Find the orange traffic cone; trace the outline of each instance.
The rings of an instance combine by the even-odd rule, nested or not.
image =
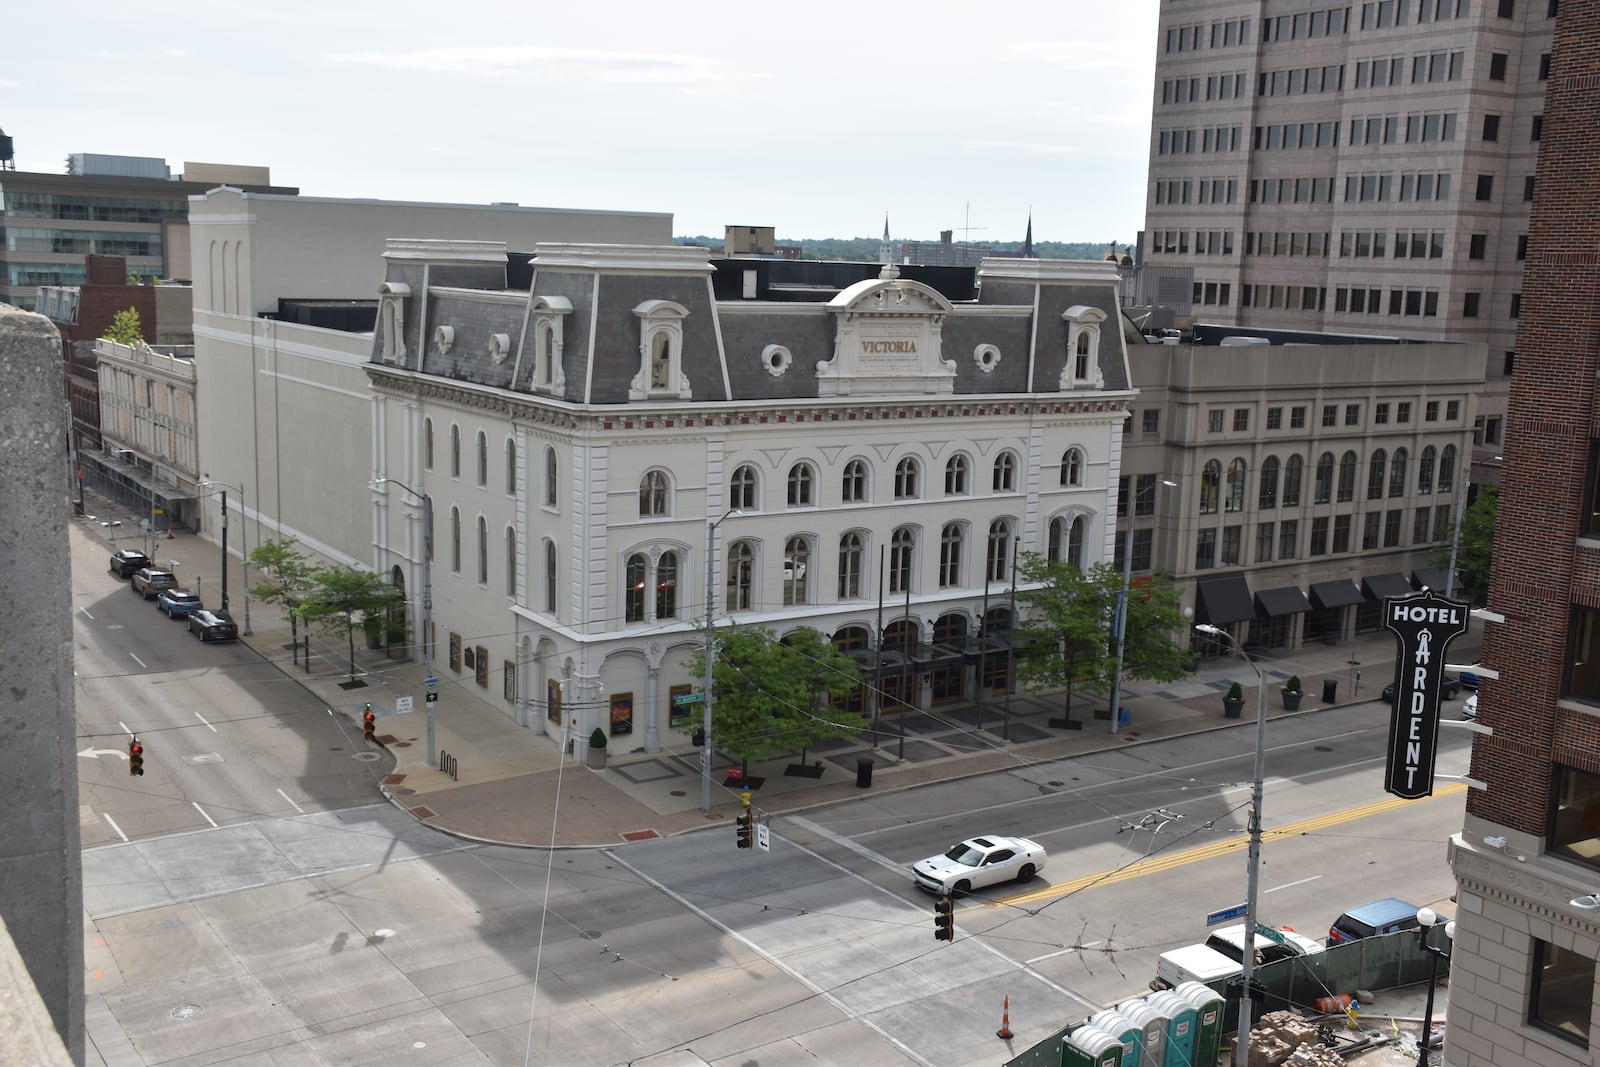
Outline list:
[[[1011,1040],[1014,1036],[1009,1024],[1009,997],[1007,994],[1004,999],[1002,1026],[997,1032],[997,1037],[1003,1040]]]
[[[174,535],[171,529],[168,527],[166,534],[166,539],[174,539]]]

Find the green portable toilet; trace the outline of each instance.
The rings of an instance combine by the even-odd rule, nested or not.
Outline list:
[[[1173,991],[1178,995],[1188,1000],[1196,1008],[1196,1031],[1195,1064],[1211,1064],[1216,1062],[1220,1052],[1225,1004],[1225,998],[1203,983],[1191,981],[1182,983]]]
[[[1196,1008],[1190,1000],[1169,989],[1151,994],[1145,998],[1150,1007],[1167,1018],[1167,1028],[1165,1046],[1164,1067],[1195,1067],[1199,1062],[1195,1057]]]
[[[1167,1019],[1153,1010],[1144,998],[1134,998],[1119,1004],[1116,1010],[1143,1028],[1143,1038],[1140,1045],[1141,1063],[1146,1067],[1163,1067],[1165,1060],[1165,1046]]]
[[[1114,1035],[1092,1024],[1085,1023],[1072,1031],[1064,1041],[1062,1063],[1063,1067],[1121,1067],[1123,1045]]]
[[[1142,1060],[1143,1027],[1117,1009],[1105,1009],[1090,1016],[1088,1023],[1102,1029],[1116,1037],[1122,1045],[1123,1049],[1121,1060],[1122,1067],[1139,1067]]]

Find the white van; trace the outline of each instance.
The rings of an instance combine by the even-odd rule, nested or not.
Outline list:
[[[1157,976],[1150,984],[1153,990],[1174,988],[1183,981],[1194,980],[1205,984],[1242,975],[1245,929],[1242,923],[1215,930],[1203,944],[1172,950],[1159,956]],[[1325,952],[1323,944],[1288,929],[1277,930],[1281,943],[1259,932],[1254,937],[1255,965],[1260,966],[1289,958]]]

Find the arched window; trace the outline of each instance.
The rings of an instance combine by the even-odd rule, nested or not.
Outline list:
[[[476,436],[477,450],[477,484],[481,487],[486,487],[488,482],[488,460],[487,437],[483,431],[479,431]]]
[[[842,502],[847,503],[856,503],[865,502],[867,498],[867,466],[863,460],[853,459],[845,465],[842,477]]]
[[[897,465],[895,473],[895,499],[914,499],[918,497],[919,464],[914,457],[904,457]]]
[[[507,597],[515,598],[517,591],[517,571],[518,565],[517,536],[514,527],[507,526],[505,530],[505,558],[506,572],[505,593]]]
[[[1066,563],[1080,571],[1084,568],[1084,553],[1086,534],[1086,521],[1083,516],[1077,516],[1072,520],[1068,534]]]
[[[840,599],[854,599],[861,597],[863,556],[864,552],[862,537],[858,534],[851,531],[840,538],[839,561],[838,595]]]
[[[1227,474],[1227,487],[1224,505],[1225,512],[1239,512],[1243,510],[1247,477],[1246,472],[1247,468],[1243,457],[1238,457],[1230,464]]]
[[[676,582],[678,571],[678,557],[676,552],[670,551],[662,553],[657,566],[656,577],[656,597],[655,616],[656,620],[672,618],[676,616]]]
[[[477,521],[477,581],[481,584],[488,585],[488,547],[487,524],[486,519],[480,515]]]
[[[517,490],[517,448],[515,439],[508,438],[505,443],[506,473],[506,494],[515,496]]]
[[[943,527],[941,535],[939,571],[939,584],[941,588],[952,588],[961,586],[961,563],[963,552],[963,532],[960,523],[948,523]]]
[[[425,469],[432,470],[434,465],[434,452],[433,423],[431,418],[424,418],[423,423],[423,465]]]
[[[1394,452],[1391,460],[1388,493],[1391,498],[1404,496],[1405,492],[1408,458],[1408,454],[1406,448],[1397,448]]]
[[[625,621],[632,623],[645,621],[646,590],[649,572],[648,559],[644,554],[634,554],[627,558],[625,573]]]
[[[1289,457],[1284,466],[1282,501],[1284,507],[1299,507],[1300,501],[1304,460],[1297,454]]]
[[[450,515],[451,529],[451,568],[453,572],[459,574],[461,570],[461,519],[459,509],[452,506]]]
[[[1337,498],[1337,502],[1348,502],[1354,499],[1354,492],[1359,462],[1357,454],[1353,451],[1348,451],[1342,455],[1340,462]]]
[[[556,614],[557,584],[557,554],[554,542],[546,541],[544,548],[544,554],[545,572],[544,576],[545,596],[545,610],[552,614]]]
[[[1064,553],[1066,530],[1065,520],[1058,518],[1051,520],[1048,530],[1047,549],[1047,560],[1052,563],[1056,563],[1062,560]]]
[[[650,386],[651,390],[664,390],[668,388],[671,380],[673,350],[672,345],[673,338],[664,332],[653,335],[651,343]]]
[[[639,496],[640,517],[665,516],[669,514],[669,485],[665,473],[658,470],[646,472],[640,483]]]
[[[1269,456],[1262,463],[1258,493],[1258,509],[1274,509],[1277,505],[1278,485],[1280,464],[1277,456]]]
[[[1454,445],[1446,445],[1442,452],[1438,469],[1437,492],[1442,493],[1452,492],[1455,473],[1457,450]]]
[[[998,493],[1015,491],[1016,459],[1015,454],[1009,451],[1003,451],[996,458],[994,466],[992,487],[994,492]]]
[[[1083,483],[1083,470],[1084,460],[1083,453],[1077,448],[1067,449],[1061,461],[1059,482],[1062,486],[1071,487],[1081,487]]]
[[[1332,498],[1333,485],[1335,468],[1335,459],[1331,452],[1325,452],[1319,457],[1316,470],[1314,488],[1314,504],[1325,504],[1330,502]]]
[[[461,451],[460,430],[458,426],[452,424],[450,432],[450,472],[452,477],[459,478],[461,470]]]
[[[814,472],[809,464],[802,462],[794,465],[789,472],[787,482],[787,502],[789,507],[808,507],[814,504],[813,488]]]
[[[753,600],[754,550],[748,541],[738,541],[729,546],[726,570],[726,583],[725,604],[726,610],[751,610]]]
[[[1433,490],[1434,475],[1437,452],[1434,446],[1429,445],[1420,453],[1418,471],[1417,494],[1422,495],[1431,494]]]
[[[967,457],[959,454],[948,459],[945,469],[945,496],[965,496],[968,492],[968,483],[969,467]]]
[[[545,456],[545,507],[556,508],[558,500],[557,481],[558,461],[555,449],[551,447],[546,449]]]
[[[1203,515],[1217,513],[1219,486],[1221,478],[1221,466],[1219,461],[1212,459],[1203,466],[1199,504],[1199,513]]]
[[[989,531],[986,560],[986,578],[991,581],[1005,581],[1008,576],[1011,546],[1011,530],[1009,522],[1003,518],[992,521]]]
[[[892,533],[889,557],[889,592],[893,594],[907,592],[911,587],[914,539],[911,529],[902,526]]]
[[[737,468],[730,479],[729,492],[729,502],[731,507],[743,511],[752,511],[756,509],[757,491],[757,476],[754,467],[747,464]]]
[[[810,544],[805,537],[796,536],[788,539],[785,544],[785,555],[783,563],[784,595],[785,606],[808,604],[808,578],[810,558]]]
[[[682,305],[663,300],[649,300],[634,308],[634,313],[640,320],[640,349],[642,364],[629,385],[629,400],[645,400],[666,397],[690,399],[691,394],[688,381],[682,370],[683,322],[689,312]]]
[[[1387,475],[1388,457],[1385,449],[1379,448],[1373,452],[1369,462],[1369,475],[1366,496],[1369,501],[1383,498],[1385,480]]]

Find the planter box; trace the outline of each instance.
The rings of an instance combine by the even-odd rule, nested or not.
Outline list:
[[[1284,709],[1290,711],[1299,710],[1304,695],[1303,691],[1291,692],[1284,689],[1281,694]]]
[[[598,748],[590,746],[588,750],[587,759],[587,766],[592,769],[605,769],[607,765],[607,750],[604,748]]]
[[[1231,700],[1224,697],[1224,709],[1226,718],[1234,719],[1241,718],[1244,705],[1244,700]]]

